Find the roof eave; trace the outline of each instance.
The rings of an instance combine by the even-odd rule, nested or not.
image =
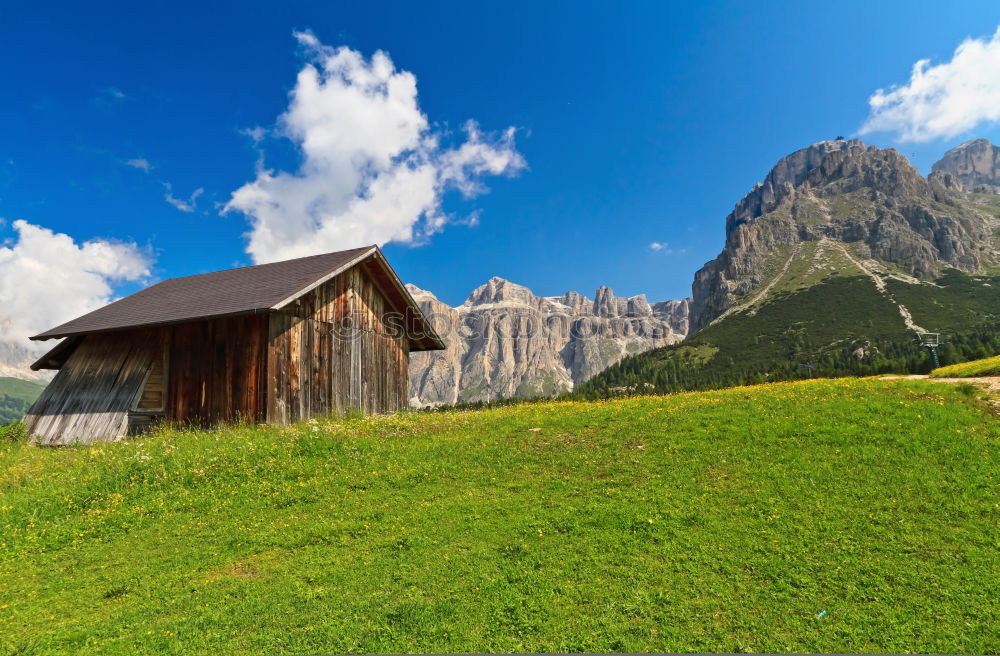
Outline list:
[[[58,344],[44,354],[29,366],[32,371],[49,370],[59,370],[65,362],[82,342],[82,337],[77,336],[73,336]]]
[[[152,322],[94,330],[76,331],[71,331],[63,333],[57,333],[50,331],[29,337],[32,341],[42,341],[94,334],[101,334],[148,328],[176,325],[199,321],[247,316],[272,312],[272,308],[256,308],[250,310],[210,315],[204,315],[167,321]]]
[[[407,303],[417,311],[420,317],[424,331],[422,341],[431,343],[423,348],[415,349],[410,350],[415,351],[445,350],[447,347],[442,339],[427,322],[418,304],[403,284],[379,248],[375,246],[376,258],[381,266],[387,270],[391,275],[389,276],[397,290],[403,296]]]

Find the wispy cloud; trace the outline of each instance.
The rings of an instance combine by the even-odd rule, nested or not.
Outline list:
[[[455,220],[442,210],[443,196],[452,189],[469,198],[484,192],[483,177],[515,174],[526,166],[514,145],[514,127],[497,134],[485,133],[473,120],[466,123],[460,143],[452,148],[444,144],[452,135],[433,131],[418,104],[416,79],[412,73],[396,69],[388,54],[378,51],[369,59],[347,47],[333,48],[322,44],[311,32],[294,34],[310,60],[298,74],[289,105],[272,133],[258,128],[245,132],[257,142],[269,133],[290,140],[302,153],[302,163],[294,173],[269,170],[259,161],[256,179],[234,191],[224,211],[241,211],[250,222],[248,251],[256,262],[266,262],[374,243],[398,242],[419,243]],[[473,213],[465,222],[474,223],[479,214]]]
[[[112,86],[100,89],[92,100],[93,103],[104,108],[109,108],[122,102],[129,99],[129,96],[120,89]]]
[[[240,129],[239,134],[249,137],[255,145],[260,143],[268,133],[266,129],[260,126],[254,126],[256,127]]]
[[[967,39],[958,46],[950,61],[932,66],[929,59],[921,59],[914,64],[909,82],[902,86],[893,86],[887,91],[879,89],[869,98],[870,114],[858,133],[865,134],[876,132],[897,132],[901,141],[923,142],[938,138],[949,138],[967,132],[984,123],[996,123],[1000,118],[1000,27],[991,38]]]
[[[181,199],[174,196],[171,183],[165,181],[163,184],[166,191],[164,198],[168,203],[177,209],[184,212],[191,213],[197,211],[197,200],[204,192],[203,188],[196,189],[187,200]]]
[[[665,242],[656,241],[649,243],[648,247],[652,252],[664,255],[672,255],[676,254],[681,255],[688,253],[686,248],[678,249],[671,247],[669,243]]]
[[[134,159],[129,159],[124,162],[126,165],[144,171],[145,173],[149,173],[152,167],[150,163],[147,159],[143,158],[132,158]]]

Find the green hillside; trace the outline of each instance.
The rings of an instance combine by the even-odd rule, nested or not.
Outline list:
[[[783,273],[778,274],[769,290],[679,344],[628,357],[577,388],[574,397],[594,398],[621,391],[659,392],[714,388],[750,383],[798,378],[808,375],[799,365],[816,364],[814,375],[831,376],[888,373],[927,373],[932,366],[928,353],[917,345],[914,332],[907,328],[896,303],[904,305],[921,328],[950,335],[950,341],[938,351],[943,365],[1000,354],[1000,276],[974,276],[951,271],[932,283],[907,282],[886,275],[886,293],[881,293],[868,275],[850,264],[837,263],[835,268],[811,266],[816,256],[806,247]],[[777,259],[790,257],[786,254],[775,254]]]
[[[43,449],[0,438],[0,652],[23,654],[151,654],[578,651],[817,652],[993,652],[997,646],[997,486],[1000,481],[1000,427],[969,387],[900,380],[839,379],[598,402],[550,402],[472,412],[459,410],[312,422],[285,428],[234,427],[212,432],[164,431],[145,439],[90,447]]]
[[[8,377],[0,377],[0,425],[8,424],[20,420],[29,407],[40,394],[45,385],[39,383]]]
[[[1000,375],[1000,356],[994,356],[994,357],[971,361],[959,364],[941,367],[933,370],[930,374],[931,377],[940,378],[951,378],[958,377],[962,378],[988,376],[996,376]]]

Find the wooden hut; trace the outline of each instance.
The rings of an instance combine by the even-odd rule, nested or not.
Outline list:
[[[32,340],[65,339],[31,366],[35,369],[56,369],[58,373],[26,415],[27,428],[34,442],[51,445],[117,440],[163,419],[204,425],[240,420],[281,424],[356,408],[367,413],[391,412],[407,406],[409,352],[445,348],[379,249],[373,246],[274,263],[169,279],[36,336]]]

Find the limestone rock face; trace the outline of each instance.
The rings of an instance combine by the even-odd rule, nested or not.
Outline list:
[[[898,274],[926,279],[936,277],[947,267],[975,273],[998,258],[992,238],[997,217],[975,205],[964,191],[963,174],[983,181],[997,169],[980,145],[944,158],[957,163],[934,166],[941,171],[926,179],[896,150],[867,147],[859,140],[837,140],[818,143],[781,158],[763,182],[755,185],[726,218],[726,244],[721,254],[695,274],[690,312],[691,332],[696,332],[733,307],[753,297],[757,290],[766,290],[776,254],[792,252],[803,242],[826,240],[841,243],[852,257],[869,261]]]
[[[420,390],[427,398],[440,399],[448,404],[454,401],[444,399],[455,399],[462,379],[462,363],[468,350],[468,346],[460,333],[461,317],[458,311],[439,301],[435,296],[412,285],[407,285],[408,291],[419,305],[424,316],[429,319],[434,330],[444,341],[448,347],[446,351],[420,352],[411,353],[409,371],[409,396],[412,400],[415,390]]]
[[[1000,149],[985,139],[977,139],[962,144],[946,152],[942,158],[932,166],[932,179],[939,178],[944,185],[955,187],[954,181],[958,182],[962,190],[983,193],[1000,193]]]
[[[689,299],[667,301],[655,303],[651,307],[652,313],[666,321],[672,330],[680,334],[687,335],[689,331],[689,319],[691,299]]]
[[[651,306],[643,295],[628,298],[618,297],[607,287],[598,288],[593,301],[573,290],[557,297],[538,297],[525,287],[495,276],[472,292],[464,304],[453,309],[425,291],[408,284],[409,291],[449,347],[443,351],[412,353],[410,365],[410,402],[415,407],[502,398],[551,396],[568,391],[627,355],[678,342],[686,335],[689,300],[669,301]]]
[[[37,372],[31,370],[30,365],[46,351],[54,346],[56,342],[44,342],[41,348],[36,342],[23,345],[0,339],[0,377],[9,377],[45,383],[51,379],[53,373],[45,370]],[[0,338],[5,331],[6,326],[0,323]]]

